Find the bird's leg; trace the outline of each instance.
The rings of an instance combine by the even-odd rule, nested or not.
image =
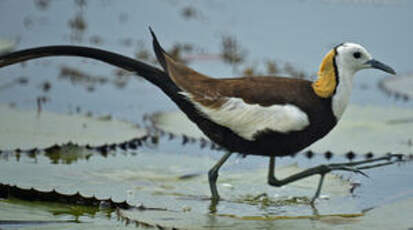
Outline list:
[[[332,171],[339,171],[337,170],[345,171],[349,171],[362,174],[362,175],[367,176],[364,172],[360,170],[379,167],[396,163],[402,161],[401,155],[387,155],[387,156],[360,161],[357,161],[345,163],[337,163],[315,166],[317,167],[310,168],[281,180],[278,180],[274,175],[275,161],[275,157],[273,156],[270,157],[269,166],[268,180],[268,184],[279,187],[299,180],[304,178],[318,174],[321,176],[319,182],[316,192],[314,196],[311,201],[311,205],[319,197],[323,183],[325,174],[326,174]],[[371,164],[369,163],[378,162],[379,161],[387,161],[383,163]],[[354,167],[358,165],[360,167]],[[395,160],[392,159],[395,158]]]
[[[227,152],[209,171],[208,174],[209,184],[212,196],[211,199],[213,202],[217,202],[219,199],[218,190],[217,192],[216,183],[218,175],[218,172],[220,168],[230,156],[231,156],[232,152]]]
[[[282,184],[278,184],[279,182],[275,177],[275,172],[274,174],[275,166],[275,158],[274,156],[270,156],[269,166],[268,175],[268,184],[279,187],[283,185]]]

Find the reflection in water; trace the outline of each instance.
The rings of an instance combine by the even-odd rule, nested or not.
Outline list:
[[[15,157],[16,161],[20,160],[22,153],[27,157],[36,161],[37,157],[42,154],[43,155],[50,159],[50,163],[55,164],[71,164],[76,162],[79,160],[88,160],[92,156],[96,154],[106,157],[110,154],[116,154],[117,150],[125,151],[133,155],[138,148],[142,146],[153,147],[158,144],[158,138],[155,136],[150,137],[145,135],[144,137],[131,139],[131,140],[119,143],[107,144],[102,145],[98,146],[92,146],[88,145],[84,146],[78,145],[71,142],[61,145],[55,145],[42,149],[35,148],[26,150],[16,149],[13,151],[0,150],[1,159],[9,160],[10,158]]]
[[[89,215],[93,216],[99,211],[104,211],[108,213],[112,212],[117,208],[130,208],[131,206],[125,202],[115,202],[110,199],[101,200],[94,197],[85,197],[79,193],[73,194],[63,194],[54,190],[50,191],[41,191],[33,188],[29,189],[21,188],[14,186],[0,183],[0,198],[5,199],[3,202],[5,202],[27,206],[31,207],[36,206],[42,206],[54,215],[70,215],[78,218],[81,216]]]

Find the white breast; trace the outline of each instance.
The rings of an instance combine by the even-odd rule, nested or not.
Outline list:
[[[349,82],[341,82],[337,88],[336,93],[333,97],[332,104],[333,112],[337,120],[341,119],[342,116],[349,102],[350,97],[352,89],[351,90],[351,86],[352,85],[348,86]]]
[[[298,131],[303,129],[310,124],[307,114],[302,111],[297,107],[291,104],[281,105],[274,105],[267,107],[261,106],[257,104],[252,105],[245,103],[241,98],[229,98],[220,108],[216,109],[206,107],[199,103],[193,102],[197,107],[201,111],[210,119],[218,124],[229,128],[240,136],[248,140],[254,140],[254,135],[261,131],[270,130],[286,133],[293,131]]]
[[[352,90],[352,84],[355,73],[355,72],[350,70],[343,67],[344,66],[340,64],[339,63],[338,68],[339,83],[336,89],[336,92],[332,99],[332,109],[335,116],[338,121],[342,116],[346,108],[349,103],[350,97]]]

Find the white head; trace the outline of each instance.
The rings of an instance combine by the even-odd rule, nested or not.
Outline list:
[[[352,87],[352,80],[356,72],[363,69],[372,68],[378,69],[391,74],[395,74],[395,71],[390,67],[372,58],[365,48],[360,45],[353,43],[344,43],[337,46],[328,53],[324,58],[320,66],[318,74],[318,79],[312,85],[314,91],[319,97],[326,98],[332,97],[333,112],[338,120],[341,117],[349,101]]]
[[[348,72],[348,74],[353,75],[358,71],[363,69],[372,68],[379,69],[383,71],[391,74],[395,74],[395,71],[390,67],[372,58],[372,57],[365,48],[358,44],[352,43],[344,43],[339,45],[335,48],[336,50],[336,64],[338,69]]]

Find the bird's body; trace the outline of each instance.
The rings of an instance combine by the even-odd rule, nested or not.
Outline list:
[[[198,123],[199,128],[212,140],[230,151],[245,154],[276,156],[284,156],[294,154],[326,135],[336,124],[336,119],[331,108],[332,100],[318,97],[314,92],[310,81],[277,77],[250,77],[246,78],[226,79],[219,80],[210,78],[195,86],[191,85],[196,91],[186,90],[182,92],[196,107],[200,115],[222,127],[212,130]],[[211,92],[207,89],[215,89]],[[205,92],[202,96],[199,92]]]
[[[313,200],[318,197],[325,174],[333,170],[343,170],[361,173],[363,167],[353,168],[358,165],[388,159],[383,158],[340,164],[323,165],[309,169],[281,180],[277,180],[274,176],[275,157],[293,155],[328,134],[334,127],[342,116],[350,98],[353,77],[358,70],[369,68],[380,69],[391,74],[395,73],[393,69],[373,59],[369,53],[360,45],[352,43],[344,43],[337,46],[328,53],[321,62],[317,80],[313,82],[305,80],[272,76],[268,77],[251,77],[224,79],[211,78],[175,61],[164,52],[152,30],[154,50],[163,71],[139,61],[114,53],[92,48],[68,46],[55,46],[35,48],[16,52],[0,57],[0,67],[39,57],[63,55],[87,57],[103,61],[134,72],[143,77],[158,87],[175,102],[180,109],[212,140],[229,151],[209,172],[209,180],[213,200],[218,201],[219,197],[216,187],[216,181],[219,169],[234,151],[243,154],[270,156],[268,183],[274,186],[281,186],[300,179],[317,174],[321,175],[319,186]],[[364,168],[378,167],[384,164],[378,164]]]
[[[188,67],[176,62],[163,51],[153,34],[155,52],[159,61],[169,76],[180,90],[180,94],[184,95],[197,109],[197,115],[209,120],[218,125],[214,130],[201,123],[194,121],[205,134],[212,140],[232,152],[247,154],[273,156],[284,156],[293,155],[323,137],[334,128],[344,111],[350,95],[351,85],[345,83],[347,76],[340,77],[335,62],[337,47],[328,53],[322,62],[319,72],[319,79],[314,82],[298,79],[273,76],[265,77],[249,77],[226,79],[217,79],[206,76],[195,71]]]

